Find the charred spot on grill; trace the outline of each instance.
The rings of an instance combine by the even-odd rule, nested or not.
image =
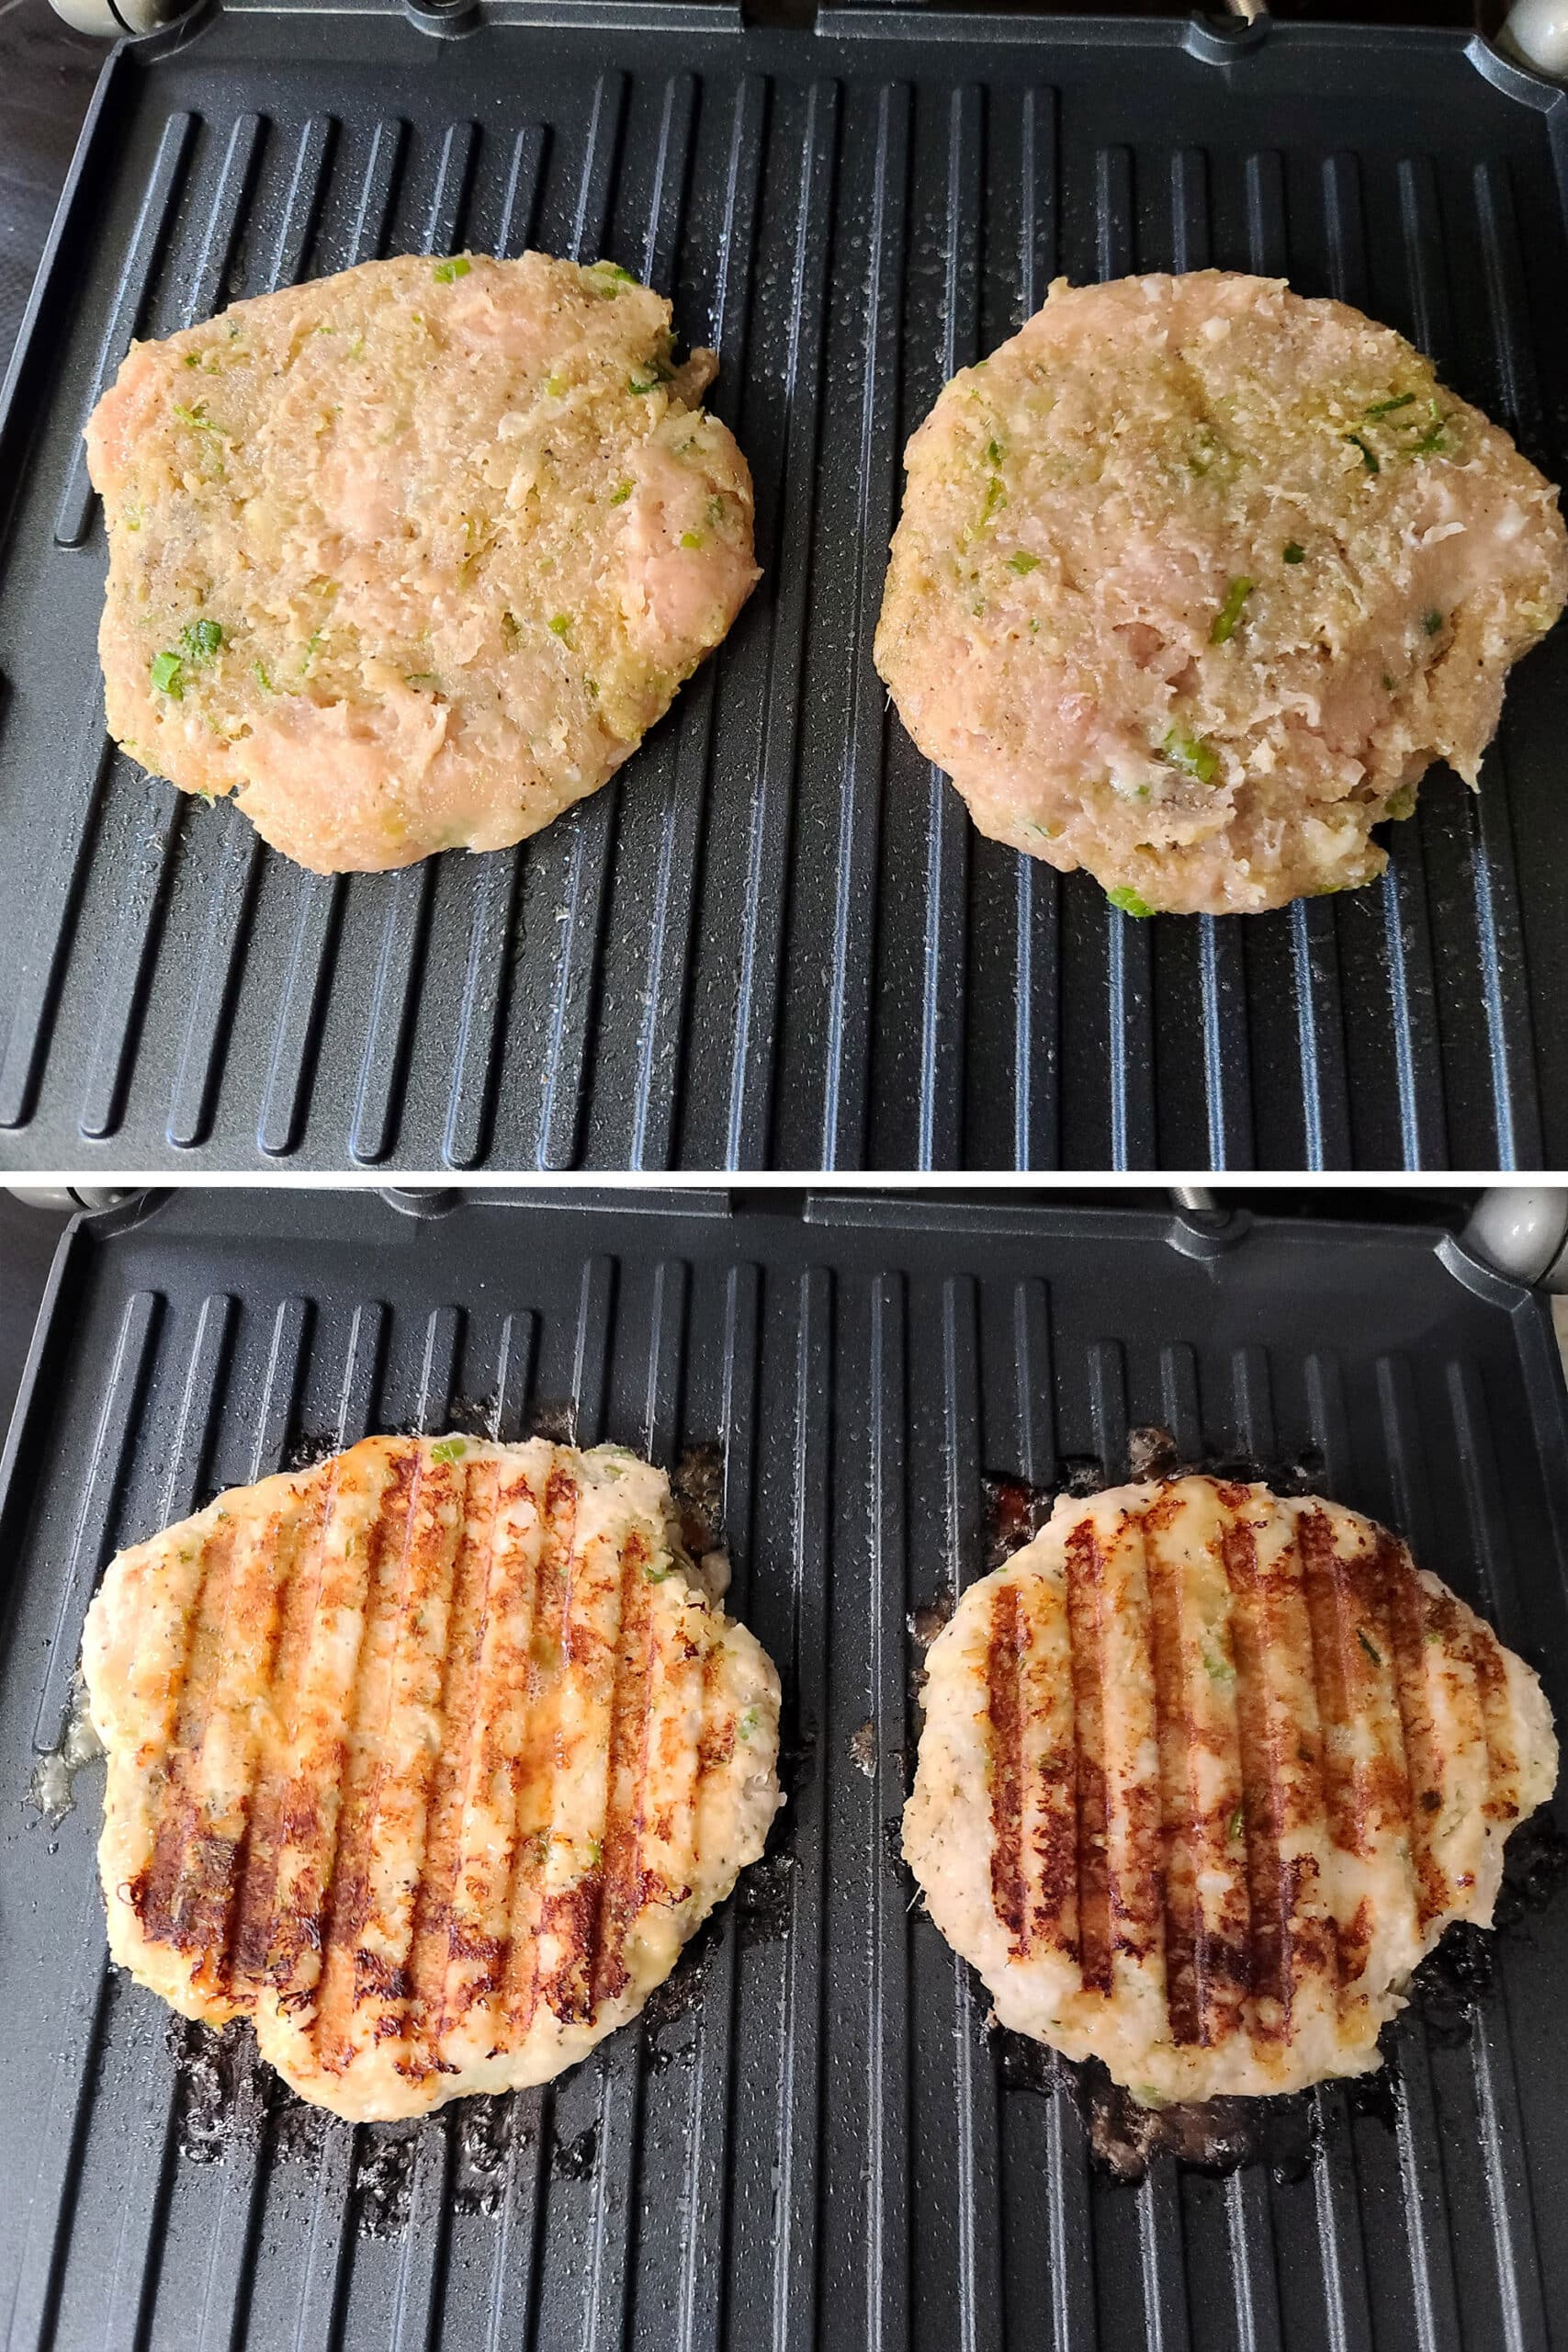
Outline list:
[[[1128,1476],[1134,1483],[1175,1476],[1179,1459],[1176,1440],[1171,1431],[1162,1426],[1150,1424],[1133,1427],[1128,1430],[1126,1444]]]
[[[275,2096],[280,2087],[276,2075],[262,2062],[251,2027],[246,2020],[234,2020],[220,2029],[175,2017],[169,2020],[166,2041],[175,2070],[175,2127],[176,2146],[189,2163],[219,2162],[234,2149],[257,2147]]]
[[[376,2239],[399,2236],[409,2222],[418,2143],[423,2124],[423,2119],[416,2122],[379,2123],[362,2126],[355,2134],[355,2163],[351,2192],[360,2233]]]
[[[790,1929],[793,1909],[791,1880],[795,1864],[793,1853],[779,1851],[766,1856],[749,1869],[738,1882],[735,1899],[739,1941],[742,1949],[782,1939]]]
[[[1058,1461],[1059,1486],[1057,1490],[1077,1498],[1087,1498],[1103,1490],[1112,1483],[1100,1459],[1097,1456],[1063,1454]]]
[[[1456,2046],[1470,2039],[1479,2004],[1492,1991],[1495,1981],[1494,1948],[1487,1933],[1471,1922],[1452,1921],[1436,1946],[1418,1964],[1411,1979],[1411,1996],[1418,2003],[1428,2033],[1444,2046]]]
[[[558,2179],[581,2182],[592,2176],[598,2151],[597,2125],[589,2127],[568,2142],[557,2137],[552,2144],[551,2158],[552,2171]]]
[[[1012,1476],[987,1475],[981,1480],[986,1532],[986,1567],[988,1572],[998,1567],[1037,1533],[1050,1514],[1051,1496],[1048,1490],[1032,1486]]]
[[[1229,2098],[1150,2109],[1130,2090],[1113,2082],[1100,2060],[1075,2062],[1026,2037],[999,2029],[995,2031],[1003,2091],[1069,2098],[1082,2123],[1096,2164],[1120,2184],[1134,2185],[1144,2179],[1152,2158],[1164,2154],[1198,2172],[1223,2176],[1252,2165],[1262,2165],[1281,2186],[1307,2177],[1320,2144],[1313,2101],[1304,2092],[1269,2098]]]
[[[908,1629],[915,1644],[922,1650],[930,1647],[951,1620],[956,1604],[955,1594],[950,1587],[940,1589],[932,1600],[913,1610],[907,1619]]]
[[[577,1442],[576,1432],[577,1407],[573,1401],[540,1401],[534,1408],[528,1433],[559,1445],[573,1445]]]
[[[454,2210],[459,2214],[493,2216],[500,2211],[505,2200],[509,2170],[513,2150],[531,2144],[534,2124],[519,2099],[508,2095],[474,2095],[458,2103],[451,2198]]]
[[[713,1442],[689,1447],[682,1453],[671,1476],[671,1488],[679,1510],[682,1545],[695,1561],[707,1552],[724,1548],[723,1520],[724,1461],[722,1447]]]
[[[284,1473],[297,1473],[317,1468],[341,1450],[343,1440],[338,1430],[323,1431],[301,1430],[286,1445],[279,1466]]]
[[[1514,1829],[1505,1851],[1503,1882],[1495,1913],[1495,1925],[1501,1929],[1517,1928],[1529,1913],[1540,1911],[1560,1894],[1568,1879],[1568,1840],[1545,1805]]]

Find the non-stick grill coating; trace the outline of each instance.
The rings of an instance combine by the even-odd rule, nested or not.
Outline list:
[[[1434,776],[1377,888],[1258,919],[1144,924],[983,838],[891,718],[870,659],[906,439],[952,371],[1013,332],[1058,270],[1075,280],[1204,265],[1283,274],[1304,294],[1337,294],[1411,336],[1549,472],[1563,457],[1551,385],[1568,377],[1567,252],[1554,147],[1567,104],[1453,35],[1279,26],[1251,46],[1168,22],[1059,26],[827,10],[821,33],[746,30],[727,11],[609,6],[590,24],[491,25],[439,43],[376,12],[230,11],[124,53],[112,68],[0,443],[0,474],[22,482],[0,582],[0,1161],[73,1167],[438,1165],[1560,1165],[1568,1150],[1568,811],[1558,780],[1568,648],[1560,634],[1517,672],[1478,801]],[[130,332],[164,334],[241,294],[382,252],[459,244],[610,254],[672,295],[681,335],[719,349],[718,401],[755,474],[762,582],[729,639],[616,784],[517,854],[444,860],[400,876],[311,879],[257,849],[232,811],[193,808],[106,750],[92,674],[104,546],[76,436]]]
[[[726,1215],[721,1202],[597,1207],[478,1201],[421,1222],[367,1198],[230,1194],[169,1198],[141,1226],[96,1220],[73,1246],[0,1511],[9,1615],[0,1669],[1,2302],[17,2352],[130,2344],[140,2312],[150,2352],[447,2346],[840,2347],[1263,2347],[1302,2352],[1544,2352],[1568,2300],[1568,2240],[1552,2222],[1568,2152],[1562,2020],[1568,1897],[1492,1940],[1495,1981],[1467,2023],[1409,2013],[1372,2104],[1329,2086],[1295,2125],[1322,2150],[1299,2177],[1211,2179],[1160,2160],[1136,2192],[1092,2169],[1073,2098],[985,2036],[987,1997],[919,1912],[897,1850],[924,1637],[987,1563],[987,1476],[1040,1489],[1126,1476],[1128,1426],[1163,1423],[1185,1462],[1247,1456],[1381,1519],[1542,1673],[1557,1716],[1568,1720],[1568,1418],[1545,1304],[1480,1276],[1467,1288],[1423,1231],[1262,1224],[1221,1248],[1156,1214],[859,1201]],[[383,2132],[267,2109],[249,2086],[215,2132],[208,2068],[171,2057],[160,2005],[104,1968],[96,1774],[53,1835],[22,1803],[35,1748],[56,1740],[90,1589],[105,1558],[216,1492],[378,1426],[561,1430],[615,1441],[666,1464],[716,1443],[734,1609],[781,1667],[787,1804],[773,1845],[647,2017],[550,2089]]]

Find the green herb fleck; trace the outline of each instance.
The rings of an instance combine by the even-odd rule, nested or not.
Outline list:
[[[594,290],[606,299],[615,298],[623,286],[637,283],[632,273],[612,261],[600,259],[589,266],[584,274],[593,285]]]
[[[989,464],[994,468],[999,466],[1003,458],[1003,449],[998,441],[994,438],[987,443],[985,454]]]
[[[626,502],[631,497],[633,484],[628,481],[618,483],[610,495],[608,503],[614,506]]]
[[[748,1741],[754,1736],[758,1722],[758,1710],[753,1707],[744,1710],[739,1720],[738,1729],[739,1738],[743,1741]]]
[[[649,1566],[645,1572],[647,1581],[656,1584],[660,1584],[668,1579],[674,1572],[673,1563],[660,1566]]]
[[[704,543],[705,536],[702,532],[688,530],[681,534],[680,544],[683,548],[694,549],[701,548]]]
[[[1224,644],[1234,635],[1247,600],[1252,592],[1254,583],[1249,578],[1238,577],[1229,582],[1224,601],[1211,627],[1210,642],[1214,645]]]
[[[544,389],[547,396],[558,399],[564,393],[566,387],[565,379],[558,375],[551,374],[547,379]]]
[[[1408,454],[1414,458],[1439,451],[1446,447],[1446,425],[1450,419],[1443,417],[1437,420],[1419,439],[1410,447]]]
[[[227,437],[226,429],[217,425],[208,417],[205,401],[187,407],[176,402],[173,404],[173,413],[182,422],[195,429]]]
[[[1361,1646],[1375,1667],[1382,1668],[1384,1663],[1381,1654],[1363,1628],[1358,1627],[1358,1638]]]
[[[435,1461],[450,1464],[461,1459],[467,1449],[467,1440],[460,1436],[452,1436],[439,1442],[431,1447],[431,1458]]]
[[[634,374],[627,378],[627,388],[634,394],[642,395],[649,393],[658,388],[660,379],[657,374],[648,378]]]
[[[1244,1835],[1245,1827],[1245,1804],[1238,1804],[1230,1818],[1228,1832],[1228,1840],[1232,1843],[1239,1842]]]
[[[1390,798],[1383,815],[1390,820],[1404,820],[1413,813],[1416,801],[1416,786],[1413,784],[1407,784],[1397,790]]]
[[[1224,1684],[1233,1683],[1235,1679],[1235,1668],[1209,1635],[1201,1636],[1201,1646],[1205,1669],[1213,1680]]]
[[[1396,682],[1392,674],[1385,672],[1382,673],[1381,681],[1383,691],[1392,694],[1396,690]]]
[[[1365,469],[1374,475],[1381,473],[1381,463],[1376,454],[1359,435],[1352,432],[1343,436],[1359,450]]]
[[[564,639],[569,635],[571,626],[570,615],[558,613],[550,616],[547,626],[551,632]]]
[[[151,683],[153,689],[174,699],[180,699],[183,695],[182,661],[178,654],[171,650],[164,650],[154,657],[150,669]]]
[[[270,693],[274,691],[272,681],[264,664],[258,660],[254,665],[254,674],[258,684],[265,692]]]
[[[1139,920],[1150,919],[1157,910],[1148,904],[1130,886],[1118,886],[1109,888],[1106,893],[1109,902],[1125,915]]]
[[[1391,398],[1368,407],[1363,413],[1367,419],[1380,418],[1395,413],[1414,404],[1416,395],[1412,391]]]
[[[1435,636],[1440,632],[1443,627],[1443,616],[1437,609],[1431,609],[1424,615],[1422,624],[1425,633],[1430,636]]]
[[[1285,545],[1283,551],[1283,561],[1290,565],[1297,565],[1304,560],[1304,550],[1300,544],[1292,540]]]
[[[465,255],[460,254],[435,263],[433,267],[433,276],[437,282],[450,284],[468,274],[471,267],[470,260]]]
[[[1038,567],[1040,560],[1035,556],[1021,549],[1014,552],[1009,559],[1010,569],[1021,576],[1025,576]]]
[[[596,1870],[601,1866],[603,1856],[603,1840],[596,1837],[587,1840],[588,1860],[589,1870]]]
[[[1163,757],[1203,785],[1211,784],[1218,769],[1218,755],[1206,741],[1178,728],[1173,728],[1168,733],[1162,746]]]
[[[200,356],[198,352],[191,351],[184,355],[183,364],[188,368],[197,368],[200,365]]]
[[[993,474],[989,481],[981,517],[982,526],[988,523],[998,508],[1006,503],[1006,493],[999,477]]]
[[[716,494],[710,498],[707,503],[706,513],[709,525],[716,528],[724,519],[725,507],[723,496]]]
[[[185,658],[194,663],[200,663],[213,659],[223,645],[224,635],[221,626],[211,619],[204,619],[186,625],[182,632],[181,645]]]

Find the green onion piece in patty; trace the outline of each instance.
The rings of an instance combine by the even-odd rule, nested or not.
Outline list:
[[[1021,576],[1027,575],[1038,567],[1040,559],[1023,550],[1017,550],[1009,559],[1010,568],[1016,573]]]
[[[1359,450],[1366,470],[1373,474],[1381,473],[1381,463],[1375,453],[1357,433],[1348,433],[1344,437]]]
[[[1210,643],[1216,645],[1224,644],[1232,637],[1239,621],[1247,599],[1252,592],[1254,584],[1250,579],[1240,577],[1230,581],[1223,604],[1213,623],[1210,633]]]
[[[1424,631],[1429,636],[1434,636],[1439,633],[1443,627],[1443,616],[1439,611],[1433,609],[1424,614],[1422,625]]]
[[[1369,419],[1379,418],[1394,413],[1415,403],[1416,396],[1414,392],[1407,392],[1373,404],[1364,411],[1365,417]]]
[[[1157,911],[1128,886],[1117,886],[1107,890],[1106,895],[1111,904],[1127,916],[1140,920],[1151,918]]]
[[[437,282],[450,284],[468,274],[472,265],[466,255],[459,254],[435,263],[433,267],[433,276]]]
[[[1300,544],[1292,540],[1285,545],[1283,551],[1283,560],[1286,564],[1296,565],[1304,560],[1305,551]]]
[[[1202,784],[1211,784],[1218,769],[1218,754],[1202,740],[1174,727],[1168,734],[1161,748],[1165,758]]]
[[[550,617],[547,626],[552,632],[563,638],[569,633],[570,627],[570,616],[564,613],[558,613]]]
[[[180,656],[172,650],[164,650],[154,657],[150,669],[151,684],[154,690],[175,699],[181,698],[183,692],[183,665]]]
[[[213,659],[223,645],[224,637],[221,626],[214,620],[203,619],[186,625],[182,632],[181,645],[184,657],[195,664]]]

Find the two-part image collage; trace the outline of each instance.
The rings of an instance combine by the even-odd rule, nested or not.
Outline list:
[[[1568,7],[1554,0],[0,0],[0,2352],[1568,2352]]]

